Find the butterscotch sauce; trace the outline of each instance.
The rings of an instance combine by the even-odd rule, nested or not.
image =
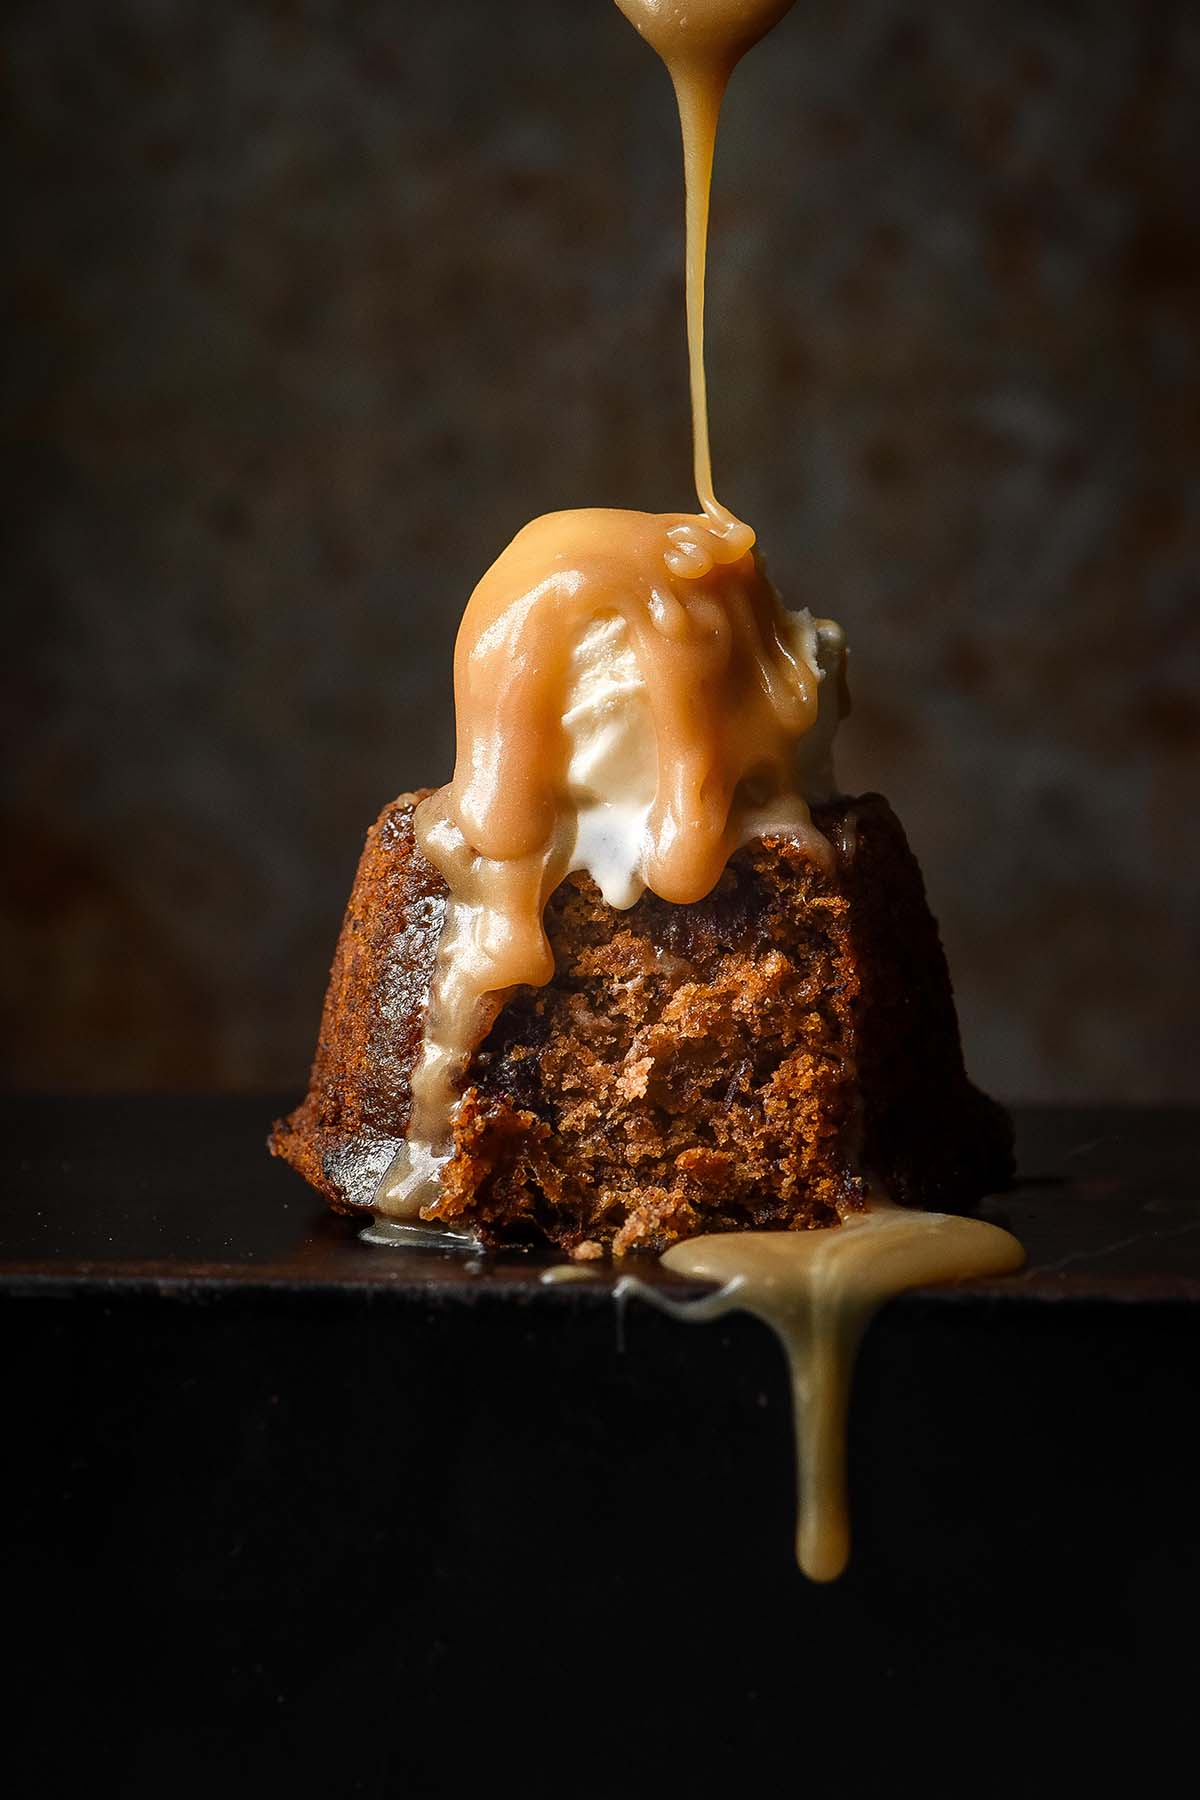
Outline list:
[[[615,0],[620,9],[663,60],[674,85],[682,133],[686,191],[686,305],[693,432],[694,476],[698,499],[705,514],[728,532],[748,530],[715,499],[712,474],[704,349],[705,277],[712,176],[718,121],[729,78],[739,59],[789,11],[794,0]]]
[[[678,95],[687,190],[687,312],[698,515],[590,509],[549,514],[524,528],[478,584],[460,626],[455,659],[457,754],[453,781],[418,807],[413,826],[420,849],[446,880],[450,898],[431,987],[407,1139],[375,1194],[376,1212],[403,1220],[437,1207],[441,1169],[450,1151],[456,1102],[468,1063],[513,987],[547,983],[554,965],[542,921],[546,900],[572,867],[589,868],[614,904],[630,904],[644,888],[683,905],[710,893],[734,849],[767,829],[805,836],[816,859],[828,860],[829,847],[811,825],[795,747],[817,722],[820,666],[810,643],[807,655],[754,554],[755,533],[719,503],[713,490],[704,375],[703,299],[710,186],[717,121],[726,83],[739,57],[786,11],[792,0],[702,0],[684,7],[645,0],[617,1],[665,61]],[[655,792],[644,818],[609,794],[608,807],[635,837],[622,895],[615,898],[588,856],[575,857],[585,835],[572,779],[572,659],[594,625],[618,619],[650,709]]]
[[[817,1231],[733,1233],[703,1236],[673,1245],[661,1260],[679,1274],[720,1284],[717,1292],[699,1301],[681,1303],[632,1278],[621,1283],[621,1290],[638,1293],[682,1320],[704,1321],[742,1310],[764,1321],[780,1339],[789,1363],[795,1431],[798,1510],[796,1553],[801,1568],[812,1580],[829,1581],[844,1571],[850,1546],[846,1485],[846,1414],[856,1350],[871,1317],[885,1301],[910,1288],[1013,1272],[1025,1261],[1022,1246],[1007,1232],[982,1220],[910,1210],[875,1199],[864,1212],[848,1214],[840,1226]]]

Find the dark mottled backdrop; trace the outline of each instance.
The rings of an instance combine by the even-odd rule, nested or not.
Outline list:
[[[676,138],[664,73],[607,0],[106,0],[23,0],[6,8],[9,249],[6,726],[13,731],[4,819],[9,1077],[25,1085],[297,1084],[305,1068],[339,914],[365,824],[393,791],[449,773],[451,638],[470,585],[527,515],[586,502],[672,507],[689,502]],[[884,787],[910,824],[952,956],[974,1070],[1009,1096],[1196,1097],[1200,372],[1200,6],[1166,0],[807,0],[737,77],[718,169],[711,304],[716,459],[722,492],[754,521],[784,591],[845,622],[855,649],[856,710],[842,756],[848,783]]]

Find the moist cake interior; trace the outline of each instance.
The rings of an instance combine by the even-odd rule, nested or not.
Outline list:
[[[515,989],[471,1062],[437,1201],[422,1217],[475,1234],[484,1244],[551,1243],[579,1258],[660,1250],[680,1238],[721,1229],[825,1227],[860,1206],[873,1177],[899,1202],[960,1209],[1010,1174],[1010,1130],[1004,1112],[969,1083],[964,1070],[948,971],[917,863],[887,802],[874,795],[813,808],[813,818],[834,849],[832,873],[823,872],[796,838],[760,839],[735,854],[711,895],[683,906],[647,893],[628,911],[613,911],[586,874],[570,875],[550,898],[545,920],[556,969],[549,985]],[[335,958],[309,1091],[299,1109],[275,1127],[271,1146],[342,1211],[367,1211],[408,1126],[411,1075],[419,1050],[447,887],[414,843],[412,816],[420,795],[405,795],[386,809],[369,833]]]

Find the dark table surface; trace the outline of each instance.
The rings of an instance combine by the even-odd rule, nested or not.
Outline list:
[[[0,1107],[8,1155],[6,1201],[0,1221],[0,1284],[9,1291],[104,1285],[244,1293],[283,1286],[317,1294],[367,1288],[400,1300],[415,1288],[453,1300],[508,1289],[551,1305],[606,1304],[613,1274],[600,1269],[592,1282],[553,1288],[539,1283],[550,1257],[490,1257],[373,1247],[360,1242],[356,1221],[334,1218],[296,1176],[265,1153],[266,1132],[280,1105],[270,1096],[73,1097],[6,1097]],[[1028,1250],[1028,1265],[1017,1275],[937,1292],[944,1299],[1179,1301],[1200,1299],[1200,1110],[1173,1108],[1022,1108],[1017,1115],[1020,1180],[1012,1190],[985,1200],[981,1214],[1012,1229]],[[653,1259],[639,1259],[639,1274],[675,1284]]]
[[[1080,1792],[1131,1744],[1145,1792],[1168,1791],[1168,1727],[1193,1717],[1200,1588],[1200,1314],[1200,1192],[1195,1113],[1104,1108],[1021,1112],[1019,1185],[983,1206],[1028,1246],[1028,1267],[1005,1280],[908,1293],[879,1312],[858,1358],[848,1436],[853,1553],[845,1576],[819,1588],[795,1570],[791,1405],[784,1359],[766,1327],[743,1314],[690,1330],[652,1306],[614,1303],[611,1272],[556,1287],[540,1283],[549,1260],[370,1248],[265,1150],[271,1098],[15,1099],[3,1104],[8,1192],[0,1217],[0,1336],[8,1481],[0,1484],[0,1590],[20,1676],[7,1684],[6,1763],[30,1769],[14,1793],[118,1792],[123,1800],[451,1796],[506,1791],[588,1800],[784,1792],[817,1776],[841,1795],[892,1791],[906,1777],[928,1794]]]

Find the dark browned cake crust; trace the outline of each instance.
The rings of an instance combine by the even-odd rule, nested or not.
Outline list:
[[[916,861],[886,800],[870,795],[816,809],[813,818],[834,847],[834,873],[825,876],[792,838],[763,839],[735,855],[714,893],[687,907],[646,895],[626,913],[609,909],[588,877],[574,874],[552,896],[545,918],[556,970],[548,987],[516,990],[472,1062],[439,1204],[427,1217],[476,1232],[485,1243],[549,1241],[580,1256],[656,1249],[703,1230],[824,1226],[860,1204],[869,1173],[903,1203],[962,1208],[1011,1173],[1008,1118],[965,1078],[947,967]],[[408,1126],[411,1070],[419,1053],[426,997],[445,910],[445,885],[413,843],[411,794],[386,809],[369,833],[336,954],[307,1099],[275,1129],[270,1145],[341,1210],[366,1210]]]

